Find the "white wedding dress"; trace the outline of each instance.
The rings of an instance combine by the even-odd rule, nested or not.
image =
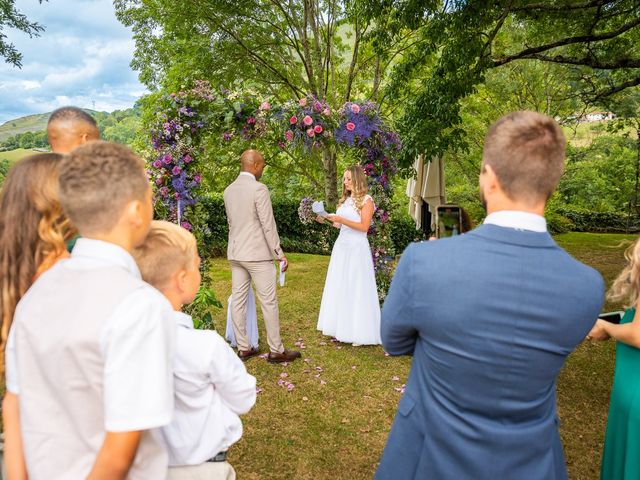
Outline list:
[[[333,247],[324,288],[317,327],[323,334],[332,336],[341,342],[361,344],[381,344],[380,329],[380,309],[376,286],[373,262],[366,232],[362,232],[343,225]],[[338,209],[336,214],[351,221],[360,222],[361,218],[352,198],[348,198]],[[364,201],[373,201],[368,194]]]

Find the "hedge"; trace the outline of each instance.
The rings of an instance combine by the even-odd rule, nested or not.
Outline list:
[[[338,230],[330,226],[317,223],[306,225],[301,222],[298,216],[298,209],[299,203],[288,198],[274,196],[272,200],[273,209],[283,250],[289,252],[320,254],[330,254],[334,242],[338,234]],[[208,215],[207,223],[210,233],[206,239],[205,248],[210,255],[226,255],[228,236],[228,227],[223,200],[221,196],[212,196],[201,199],[201,203]],[[401,253],[410,242],[421,239],[421,232],[415,229],[415,223],[407,216],[392,217],[388,224],[388,232],[391,236],[397,254]]]
[[[629,217],[629,214],[616,212],[593,212],[563,209],[559,209],[554,213],[561,218],[552,218],[557,221],[565,223],[563,231],[570,231],[600,233],[633,233],[640,232],[640,218],[637,214]],[[553,227],[557,222],[550,222],[550,229],[555,230]]]

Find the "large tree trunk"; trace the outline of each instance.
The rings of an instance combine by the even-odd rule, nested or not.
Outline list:
[[[336,205],[338,200],[337,183],[337,179],[336,152],[334,148],[329,147],[322,150],[322,158],[324,174],[325,192],[325,201],[327,205],[334,206]]]

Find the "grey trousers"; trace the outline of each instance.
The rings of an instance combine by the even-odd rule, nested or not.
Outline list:
[[[190,466],[170,467],[168,473],[168,480],[235,480],[236,476],[235,471],[231,465],[226,462],[205,462],[199,465]]]

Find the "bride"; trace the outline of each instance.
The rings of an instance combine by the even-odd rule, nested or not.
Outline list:
[[[343,342],[351,343],[355,346],[370,344],[381,344],[380,331],[380,308],[376,288],[374,268],[367,234],[375,208],[372,197],[367,194],[367,179],[360,166],[352,166],[345,171],[343,177],[343,193],[336,214],[327,216],[336,228],[340,228],[340,232],[332,250],[320,310],[317,329]],[[323,217],[317,217],[319,222],[324,222]]]

